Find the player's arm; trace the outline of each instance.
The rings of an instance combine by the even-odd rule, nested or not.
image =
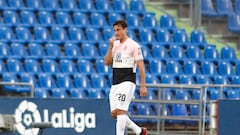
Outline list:
[[[144,61],[142,60],[138,60],[137,63],[137,65],[139,69],[140,78],[141,82],[140,87],[140,96],[144,97],[145,96],[147,95],[147,91],[145,79],[145,70]]]
[[[112,64],[112,58],[113,60],[112,55],[113,44],[116,39],[116,37],[114,36],[110,38],[109,41],[109,47],[107,53],[105,55],[104,59],[104,63],[107,67],[108,66]]]

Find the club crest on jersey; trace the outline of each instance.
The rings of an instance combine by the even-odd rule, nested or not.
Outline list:
[[[116,56],[115,62],[122,62],[121,55],[121,53],[117,53]]]

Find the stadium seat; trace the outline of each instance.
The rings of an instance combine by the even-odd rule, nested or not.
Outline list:
[[[40,11],[38,14],[38,20],[41,25],[50,27],[52,25],[56,24],[56,22],[51,12],[45,11]]]
[[[157,44],[157,45],[152,46],[152,56],[155,58],[160,58],[158,59],[165,58],[169,58],[169,56],[166,48],[163,46]]]
[[[20,41],[24,42],[28,42],[32,40],[32,38],[33,40],[32,35],[28,28],[24,27],[17,27],[15,32],[16,36],[16,40],[18,40],[18,42],[22,42]]]
[[[235,68],[236,75],[240,75],[240,62],[237,62],[236,65],[236,70]]]
[[[105,27],[103,30],[103,37],[105,41],[108,41],[114,34],[113,28],[111,27]]]
[[[73,58],[78,59],[81,55],[82,57],[80,50],[80,49],[76,44],[68,43],[64,45],[64,50],[66,58],[67,57],[69,57],[73,59]]]
[[[170,33],[168,30],[162,28],[158,28],[160,29],[157,29],[157,36],[156,37],[158,42],[165,43],[171,43],[173,41]]]
[[[8,7],[7,1],[5,0],[0,0],[0,11],[3,10],[5,10],[5,7]]]
[[[56,63],[57,62],[51,59],[43,59],[42,64],[42,68],[45,73],[52,74],[60,73],[60,70],[58,64]]]
[[[126,15],[126,20],[128,25],[128,29],[129,28],[134,30],[137,29],[142,26],[142,24],[140,20],[140,19],[137,14],[130,13]]]
[[[18,15],[15,11],[11,10],[4,10],[3,13],[3,19],[5,24],[7,24],[15,26],[20,24],[20,20]]]
[[[176,29],[177,31],[177,25],[176,27],[175,21],[173,17],[173,16],[166,14],[164,16],[163,14],[160,18],[160,27],[166,29],[170,32],[173,33]]]
[[[102,91],[97,89],[89,89],[87,90],[88,96],[90,99],[102,99],[106,97],[104,96]]]
[[[74,12],[73,15],[73,23],[77,26],[86,27],[90,25],[90,22],[88,17],[87,14],[80,12]],[[79,0],[81,1],[83,0]]]
[[[76,88],[82,88],[87,89],[92,88],[91,83],[90,85],[90,81],[87,75],[82,73],[77,73],[73,75],[74,83],[74,84]]]
[[[185,74],[192,75],[196,75],[200,74],[200,71],[198,66],[196,62],[190,60],[186,60],[184,63],[183,68]]]
[[[7,72],[7,70],[5,64],[1,59],[0,61],[0,77],[2,77],[3,73]]]
[[[236,14],[240,14],[240,0],[235,0],[235,10]]]
[[[166,74],[162,74],[164,75],[161,75],[160,79],[161,77],[161,83],[166,84],[175,84],[176,83],[176,79],[174,75]]]
[[[37,89],[39,87],[35,76],[32,74],[27,73],[24,73],[20,74],[20,81],[26,83],[32,83],[34,86],[34,92],[36,87]],[[30,92],[30,86],[24,86],[28,92],[29,90]]]
[[[107,66],[104,64],[104,60],[102,59],[96,59],[95,66],[96,64],[96,69],[97,73],[104,74],[108,74],[112,73],[112,68],[109,66]]]
[[[129,4],[131,12],[135,12],[141,16],[146,12],[145,6],[143,1],[141,0],[130,0],[130,4]]]
[[[191,43],[203,44],[207,43],[206,42],[205,36],[203,32],[198,30],[193,30],[190,34]]]
[[[236,84],[234,85],[239,85],[240,83],[240,76],[239,75],[235,75],[230,77],[233,85]]]
[[[62,88],[52,88],[51,90],[50,88],[51,97],[56,98],[67,98],[68,96],[66,89]]]
[[[43,0],[43,3],[45,10],[54,11],[59,10],[57,9],[61,9],[60,8],[58,1],[59,0]]]
[[[188,92],[187,91],[187,90],[178,89],[177,91],[176,89],[176,99],[179,100],[191,100],[191,98]]]
[[[217,14],[220,15],[226,16],[230,14],[234,13],[232,2],[231,0],[216,0],[216,6]]]
[[[202,0],[201,5],[201,11],[203,16],[217,16],[217,14],[215,10],[213,5],[213,1],[211,0]]]
[[[240,20],[239,22],[240,17],[240,13],[238,14],[232,14],[228,15],[228,30],[231,32],[240,33]]]
[[[24,64],[24,65],[26,72],[34,74],[37,74],[42,73],[42,70],[40,65],[39,62],[33,59],[25,59]]]
[[[78,43],[82,41],[85,41],[86,39],[86,38],[83,31],[81,31],[83,30],[77,27],[70,27],[68,30],[68,34],[71,41]]]
[[[94,58],[98,56],[99,56],[97,49],[93,44],[85,43],[81,45],[83,57],[84,56],[87,58],[91,58],[89,59]]]
[[[213,78],[214,84],[225,85],[229,84],[229,81],[227,77],[225,76],[218,75]]]
[[[43,6],[41,0],[26,0],[26,3],[25,3],[28,10],[37,10],[42,9]]]
[[[78,71],[81,73],[86,73],[90,74],[95,73],[95,71],[91,62],[85,59],[79,59],[77,62]]]
[[[122,14],[124,14],[129,11],[129,8],[127,2],[124,0],[113,0],[113,4],[114,12],[118,12]]]
[[[66,27],[67,26],[68,27],[73,24],[72,20],[70,16],[67,12],[58,11],[56,14],[56,21],[58,25]]]
[[[186,58],[185,53],[182,47],[182,46],[175,45],[171,45],[170,48],[169,53],[171,58],[180,59]]]
[[[61,0],[61,6],[63,10],[68,11],[73,11],[77,9],[78,8],[77,5],[76,0]]]
[[[18,10],[24,8],[25,7],[24,4],[23,0],[7,0],[8,2],[8,6],[16,10],[17,8]]]
[[[144,13],[143,22],[143,26],[148,28],[152,28],[155,29],[159,27],[157,18],[156,18],[155,14],[147,13],[145,15]]]
[[[57,41],[58,42],[64,42],[68,40],[69,40],[68,36],[65,29],[62,27],[61,27],[55,26],[57,27],[52,27],[51,32],[52,32],[51,36],[52,34],[52,39]]]
[[[107,84],[105,76],[104,76],[100,74],[96,74],[92,73],[90,76],[90,80],[93,88],[109,88],[108,84]]]
[[[56,88],[56,84],[51,74],[43,73],[42,74],[38,74],[38,80],[40,88]]]
[[[96,13],[92,13],[90,16],[91,23],[94,27],[98,28],[102,28],[106,26],[108,26],[105,16],[103,14],[95,12]]]
[[[81,99],[88,98],[88,97],[85,90],[77,88],[73,88],[69,90],[70,92],[70,97],[73,98],[77,98]]]
[[[182,116],[187,116],[188,114],[187,115],[188,111],[187,113],[187,108],[186,104],[172,104],[171,107],[172,111],[172,115],[177,117]],[[182,120],[174,120],[170,122],[172,122],[173,123],[178,124],[182,124],[185,122]]]
[[[177,29],[179,30],[174,31],[174,42],[177,43],[182,43],[180,44],[184,43],[188,43],[189,41],[187,33],[186,34],[185,30]]]
[[[182,73],[182,69],[179,63],[177,62],[179,61],[170,60],[168,62],[167,60],[166,69],[167,73],[170,74],[181,74]]]
[[[149,72],[152,74],[165,74],[166,72],[166,68],[163,62],[158,59],[151,59],[149,62]]]
[[[16,59],[7,59],[7,68],[9,72],[14,73],[18,73],[18,74],[26,71],[24,69],[21,61]]]
[[[222,59],[231,60],[236,60],[237,59],[235,51],[233,48],[228,46],[225,46],[221,48],[221,57]]]
[[[179,80],[179,83],[182,84],[186,84],[190,85],[195,84],[194,78],[190,75],[188,75],[182,74],[184,75],[180,75],[178,76]],[[182,93],[184,93],[180,91],[182,90],[178,91]],[[184,98],[183,97],[183,99],[184,99]]]
[[[137,41],[138,40],[135,32],[133,31],[135,30],[129,29],[128,28],[127,34],[131,39],[132,37],[132,39]]]
[[[146,74],[146,83],[149,84],[159,84],[160,82],[158,78],[158,77],[153,74]]]
[[[95,11],[95,7],[94,2],[93,0],[77,0],[78,2],[79,9],[83,12],[88,13],[94,11]]]
[[[47,56],[51,58],[52,57],[53,58],[62,57],[62,53],[60,48],[61,47],[56,44],[48,43],[48,45],[47,43],[45,47]]]
[[[74,88],[73,81],[69,75],[60,73],[55,75],[56,77],[56,83],[58,88],[62,88],[67,89]]]
[[[34,97],[37,98],[46,98],[50,97],[48,90],[49,89],[41,88],[35,88],[34,91]]]
[[[111,5],[109,0],[98,0],[94,3],[96,4],[96,10],[97,8],[98,12],[107,13],[112,12],[112,8],[113,9]]]
[[[11,46],[12,56],[13,54],[14,58],[21,58],[28,57],[28,55],[27,50],[23,44],[17,43],[12,43]]]
[[[140,29],[139,30],[139,38],[142,43],[151,43],[156,42],[156,40],[152,31],[151,30],[151,29],[146,28],[142,28]]]
[[[39,59],[45,56],[46,56],[46,54],[42,46],[40,45],[42,44],[34,43],[30,43],[28,46],[29,54],[31,58],[34,58]]]
[[[4,73],[2,77],[2,82],[6,82],[11,83],[9,82],[14,83],[19,82],[15,74],[8,73]],[[5,91],[20,92],[18,89],[21,87],[18,85],[6,85],[1,88]]]
[[[42,42],[46,42],[50,40],[51,40],[51,36],[50,36],[49,32],[46,27],[45,27],[38,26],[34,27],[34,36],[36,41]]]
[[[152,110],[150,105],[142,103],[137,103],[137,107],[136,105],[137,111],[137,115],[144,116],[149,116],[153,115],[153,110]],[[151,121],[150,119],[139,118],[135,118],[137,119],[133,120],[141,124],[142,123],[147,123]]]
[[[38,24],[38,22],[35,15],[32,11],[21,11],[20,15],[21,13],[21,21],[23,25],[29,27],[29,26],[33,26],[37,24]]]
[[[106,52],[108,51],[109,45],[107,42],[102,42],[102,44],[101,42],[99,46],[98,49],[99,47],[99,52],[100,56],[103,56],[101,57],[105,56]]]
[[[235,74],[233,68],[231,67],[233,67],[231,63],[224,61],[219,61],[218,64],[218,69],[217,67],[219,75],[224,75],[231,76]]]
[[[199,60],[203,59],[203,55],[199,47],[194,45],[191,45],[187,46],[187,48],[186,53],[188,58],[190,59],[194,59]]]
[[[151,58],[152,57],[151,54],[150,49],[146,46],[141,46],[141,49],[143,57],[147,59],[147,58]]]
[[[10,42],[15,39],[15,36],[11,28],[10,27],[6,27],[2,26],[4,27],[0,27],[0,41],[5,42]]]
[[[227,93],[227,98],[230,99],[239,99],[240,98],[239,91],[234,90],[230,89],[232,90],[228,90]]]
[[[7,45],[9,44],[3,43],[0,42],[0,57],[1,59],[5,59],[10,56],[12,55],[11,52],[11,50],[9,46]]]
[[[216,70],[216,68],[213,62],[209,61],[202,61],[201,66],[201,71],[203,75],[217,75],[218,74]]]
[[[91,27],[90,27],[86,29],[86,34],[87,40],[94,43],[97,42],[102,41],[102,36],[99,30]]]
[[[205,59],[211,59],[209,60],[213,59],[218,60],[220,57],[219,53],[216,47],[217,46],[211,45],[210,45],[206,46],[206,48],[204,49],[204,53]]]
[[[76,66],[74,62],[71,60],[61,59],[59,64],[60,68],[60,70],[62,73],[69,74],[73,74],[77,72]]]
[[[114,13],[109,14],[108,19],[108,23],[111,27],[112,26],[114,22],[118,20],[122,20],[123,18],[123,16],[121,14],[113,12]],[[113,0],[116,1],[123,1],[121,0]]]

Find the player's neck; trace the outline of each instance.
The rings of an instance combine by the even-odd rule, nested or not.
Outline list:
[[[124,43],[128,38],[128,36],[124,36],[124,38],[120,40],[120,43]]]

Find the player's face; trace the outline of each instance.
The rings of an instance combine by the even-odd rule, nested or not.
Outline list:
[[[126,36],[126,31],[127,29],[122,27],[121,25],[115,25],[114,28],[114,33],[117,39],[119,40],[123,40]]]

